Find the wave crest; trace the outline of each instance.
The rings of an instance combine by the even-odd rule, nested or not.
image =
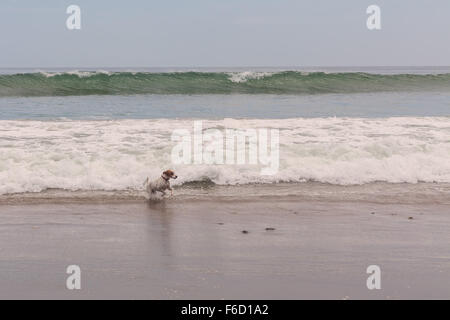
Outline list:
[[[90,71],[70,71],[72,72],[54,73],[43,72],[6,75],[0,75],[0,97],[15,96],[58,96],[81,95],[120,95],[143,94],[291,94],[295,95],[337,93],[355,93],[393,91],[450,91],[450,74],[423,75],[415,74],[403,74],[387,75],[363,73],[333,73],[313,72],[309,73],[293,71],[277,72],[249,72],[231,73],[209,72],[185,72],[163,73]]]

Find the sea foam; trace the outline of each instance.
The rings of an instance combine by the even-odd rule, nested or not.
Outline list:
[[[450,117],[411,118],[400,118],[368,119],[346,118],[285,119],[281,120],[237,119],[211,120],[203,122],[203,129],[214,128],[220,129],[271,128],[280,130],[280,169],[274,176],[264,176],[260,174],[260,167],[256,165],[171,165],[171,152],[175,143],[170,140],[174,129],[193,130],[193,120],[166,120],[62,121],[0,121],[0,194],[38,192],[49,189],[82,190],[142,190],[142,184],[147,176],[157,178],[164,169],[173,168],[180,177],[173,184],[178,185],[188,182],[207,180],[220,185],[291,182],[298,183],[313,181],[341,185],[363,184],[380,181],[392,183],[450,182]]]

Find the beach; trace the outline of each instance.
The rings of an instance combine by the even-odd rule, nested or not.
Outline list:
[[[425,67],[341,68],[177,69],[95,69],[0,70],[0,298],[59,299],[450,299],[450,146],[450,69]],[[168,168],[179,177],[170,181],[175,196],[148,201],[144,181],[159,179]],[[68,266],[79,266],[81,273],[81,291],[66,288]],[[381,290],[367,288],[370,266],[380,267]]]
[[[283,310],[302,316],[297,300],[379,300],[450,299],[450,44],[448,40],[450,1],[381,1],[375,5],[357,1],[133,1],[78,1],[74,5],[59,1],[0,1],[0,159],[0,299],[49,300],[157,300],[150,312],[163,311],[165,315],[206,317],[276,315]],[[276,307],[271,300],[294,300],[294,308]],[[199,300],[226,301],[227,305]]]
[[[341,299],[448,299],[450,295],[450,257],[447,252],[450,241],[449,198],[445,194],[441,197],[422,201],[419,197],[398,197],[394,200],[350,198],[343,200],[333,198],[316,200],[292,196],[272,196],[244,197],[245,189],[235,192],[242,196],[205,196],[194,198],[186,195],[154,202],[137,199],[110,198],[69,200],[63,197],[56,201],[34,199],[18,203],[11,199],[0,206],[0,298],[65,299]],[[67,290],[66,285],[66,267],[77,264],[81,269],[81,290]],[[368,265],[379,265],[382,273],[382,290],[367,290]]]

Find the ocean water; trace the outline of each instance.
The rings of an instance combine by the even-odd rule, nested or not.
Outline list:
[[[427,194],[434,188],[444,197],[450,196],[450,68],[319,68],[190,70],[102,69],[93,70],[0,70],[0,197],[21,194],[54,194],[49,191],[60,190],[75,194],[90,192],[110,192],[135,196],[143,192],[142,183],[147,176],[156,177],[169,167],[177,171],[180,178],[173,182],[181,193],[197,188],[213,193],[218,188],[243,186],[262,185],[267,194],[274,194],[274,187],[291,195],[309,185],[318,191],[317,184],[345,188],[383,185],[382,191],[402,185],[411,186],[426,184]],[[255,129],[264,128],[280,130],[280,164],[277,174],[266,176],[260,174],[261,165],[238,165],[171,164],[171,153],[174,143],[170,138],[175,129],[193,130],[194,120],[203,120],[203,129]]]

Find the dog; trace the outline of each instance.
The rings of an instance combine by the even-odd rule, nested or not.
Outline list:
[[[171,196],[173,196],[173,190],[170,186],[170,179],[177,179],[177,175],[171,170],[165,170],[159,178],[151,182],[149,178],[148,177],[144,183],[144,185],[149,195],[156,195],[156,192],[161,192],[164,197],[166,194],[166,190],[169,190],[171,192]]]

